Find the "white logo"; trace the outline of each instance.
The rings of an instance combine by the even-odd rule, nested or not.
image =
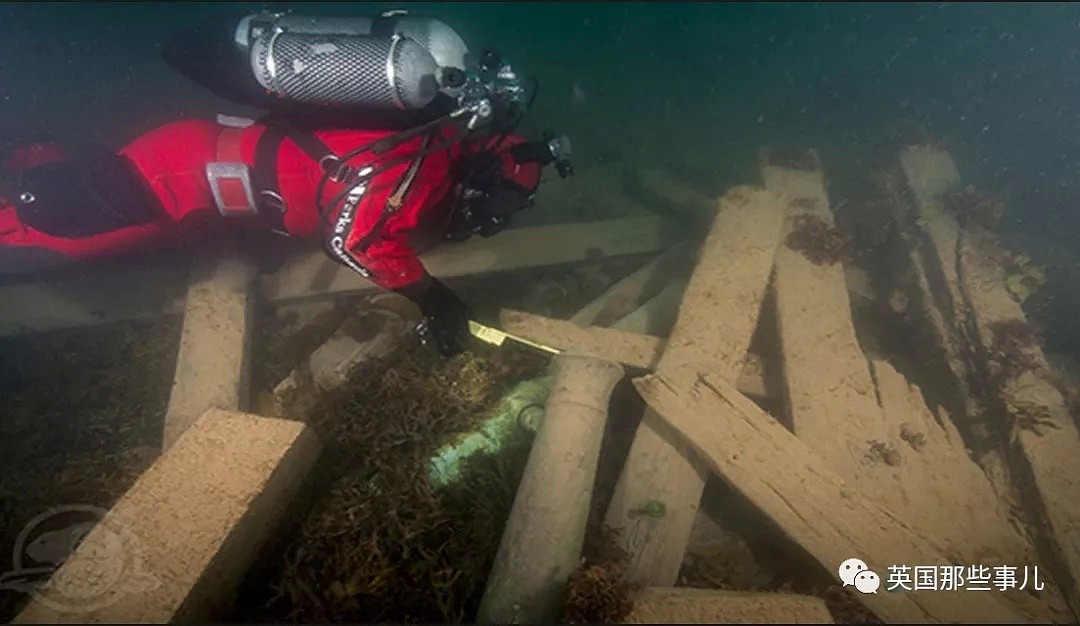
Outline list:
[[[106,520],[106,511],[89,505],[68,505],[50,509],[31,520],[17,536],[12,555],[12,569],[0,575],[0,590],[12,590],[31,594],[42,603],[58,611],[66,612],[94,610],[107,607],[126,594],[147,592],[160,586],[160,579],[145,571],[143,555],[138,539],[126,528],[112,520]],[[91,533],[95,539],[91,547],[81,554],[78,562],[66,570],[59,567]]]
[[[858,591],[864,594],[876,594],[880,586],[880,577],[874,571],[866,570],[858,574],[855,579],[854,585]]]
[[[880,585],[880,577],[874,572],[870,570],[865,562],[857,558],[849,558],[841,563],[838,569],[838,575],[842,582],[844,587],[853,586],[862,593],[867,594],[876,593]]]

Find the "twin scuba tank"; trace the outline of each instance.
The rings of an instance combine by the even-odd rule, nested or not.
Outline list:
[[[391,11],[375,17],[315,17],[276,13],[258,13],[242,18],[234,31],[234,43],[248,58],[252,75],[268,93],[293,101],[333,107],[356,107],[378,109],[419,110],[431,104],[441,93],[458,99],[466,86],[466,55],[469,49],[461,36],[445,23],[432,18],[407,16],[403,11]]]

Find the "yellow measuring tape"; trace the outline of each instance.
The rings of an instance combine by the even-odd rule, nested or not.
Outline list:
[[[555,348],[534,342],[530,340],[469,320],[469,329],[471,334],[478,339],[486,343],[499,347],[508,339],[527,345],[536,349],[556,355],[562,352]]]

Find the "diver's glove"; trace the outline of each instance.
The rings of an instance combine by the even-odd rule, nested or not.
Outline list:
[[[428,274],[425,277],[396,291],[413,301],[419,307],[424,318],[417,330],[425,342],[431,341],[444,357],[452,357],[464,351],[469,331],[468,323],[469,317],[468,309],[462,300],[444,284]]]

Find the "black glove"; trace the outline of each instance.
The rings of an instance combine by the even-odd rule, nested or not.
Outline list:
[[[420,280],[396,291],[416,303],[424,317],[421,330],[422,337],[426,340],[430,339],[443,357],[452,357],[464,351],[469,331],[468,325],[469,315],[466,305],[456,294],[441,282],[427,274]]]

